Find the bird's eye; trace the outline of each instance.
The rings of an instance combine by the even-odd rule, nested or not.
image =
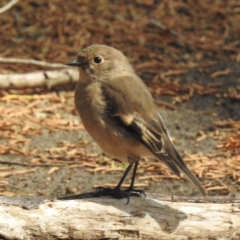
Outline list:
[[[94,62],[98,64],[102,62],[102,58],[100,57],[95,57],[94,60]]]

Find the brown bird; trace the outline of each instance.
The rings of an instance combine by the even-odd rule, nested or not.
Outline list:
[[[170,136],[165,122],[158,111],[151,95],[143,81],[136,75],[132,67],[125,56],[119,51],[114,48],[103,45],[93,45],[82,50],[78,55],[76,60],[67,63],[67,65],[79,67],[80,78],[75,91],[75,105],[84,126],[87,131],[103,150],[107,154],[122,161],[129,162],[129,165],[119,183],[114,189],[106,188],[99,188],[103,194],[118,198],[127,197],[129,200],[129,195],[133,194],[144,193],[143,191],[134,189],[134,182],[139,160],[143,157],[149,157],[158,159],[168,166],[175,174],[180,176],[180,169],[198,189],[201,194],[205,196],[206,193],[199,181],[188,168],[174,146]],[[120,188],[125,178],[134,164],[135,164],[131,184],[127,190],[123,191]]]

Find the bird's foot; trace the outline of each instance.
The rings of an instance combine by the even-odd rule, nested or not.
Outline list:
[[[145,197],[146,196],[144,191],[135,189],[132,188],[132,189],[129,188],[125,190],[121,190],[121,189],[117,187],[115,188],[109,188],[100,187],[96,188],[99,197],[104,196],[112,196],[110,197],[120,199],[127,198],[127,203],[125,204],[128,204],[131,196],[140,197],[142,193]]]

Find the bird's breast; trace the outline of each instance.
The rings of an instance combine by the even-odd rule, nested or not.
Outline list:
[[[111,126],[107,120],[106,113],[106,103],[101,91],[101,87],[99,83],[93,82],[94,83],[86,84],[82,83],[78,83],[75,92],[75,105],[84,126],[87,131],[91,136],[103,150],[103,151],[112,156],[121,160],[126,159],[128,154],[121,147],[121,142],[119,137],[119,133]]]
[[[92,127],[100,122],[101,122],[101,117],[104,113],[106,106],[103,95],[102,94],[100,83],[96,82],[83,82],[85,83],[79,82],[76,87],[75,94],[75,106],[79,114],[84,125],[87,129],[87,131],[91,130],[91,126]]]

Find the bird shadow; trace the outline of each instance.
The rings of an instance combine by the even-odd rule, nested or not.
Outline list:
[[[148,215],[159,225],[162,231],[169,234],[174,232],[177,228],[180,222],[186,219],[187,215],[183,212],[179,210],[162,203],[158,200],[153,198],[146,198],[143,196],[137,196],[137,194],[130,195],[130,200],[128,205],[126,198],[120,199],[115,199],[108,196],[103,197],[99,196],[98,192],[94,192],[90,192],[59,198],[57,199],[61,201],[74,200],[88,199],[86,200],[109,207],[110,206],[114,207],[126,213],[126,214],[136,218],[143,218]],[[151,193],[147,195],[153,196]],[[123,220],[130,221],[125,218]],[[100,197],[101,201],[98,201]]]

